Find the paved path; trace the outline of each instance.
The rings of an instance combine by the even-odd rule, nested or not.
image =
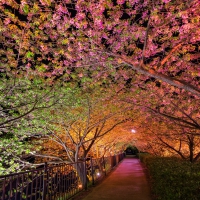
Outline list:
[[[144,172],[139,160],[136,158],[125,158],[113,172],[98,185],[82,200],[152,200],[151,198],[149,186],[146,179]]]

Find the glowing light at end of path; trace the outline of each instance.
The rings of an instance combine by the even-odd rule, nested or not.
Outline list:
[[[136,130],[134,129],[131,130],[132,133],[136,133]]]

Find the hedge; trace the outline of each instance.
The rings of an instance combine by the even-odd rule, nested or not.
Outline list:
[[[140,156],[141,161],[146,165],[149,175],[152,192],[155,200],[200,200],[200,162],[196,163],[191,163],[187,161],[172,157],[154,157],[148,154],[144,154]]]

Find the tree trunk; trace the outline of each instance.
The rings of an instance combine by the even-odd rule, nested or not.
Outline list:
[[[86,166],[85,159],[78,159],[78,155],[80,147],[79,149],[78,145],[76,148],[75,159],[75,166],[74,166],[78,174],[78,175],[80,178],[82,185],[85,190],[87,189],[87,179]]]
[[[189,150],[190,154],[189,158],[191,163],[194,162],[194,154],[193,149],[194,151],[194,144],[192,139],[189,143]]]

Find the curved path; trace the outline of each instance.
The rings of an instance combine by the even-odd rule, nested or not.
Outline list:
[[[140,162],[137,158],[125,158],[117,167],[110,175],[109,173],[108,177],[103,180],[100,184],[93,188],[93,190],[82,200],[152,200],[151,197],[149,186],[144,173],[143,168]]]

